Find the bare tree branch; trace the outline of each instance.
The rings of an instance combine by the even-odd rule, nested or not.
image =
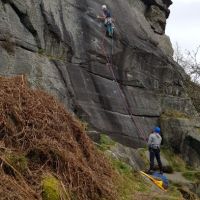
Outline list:
[[[183,52],[178,44],[178,43],[175,44],[174,55],[174,59],[179,65],[183,67],[186,72],[191,78],[192,81],[196,83],[199,83],[200,81],[200,60],[199,62],[198,57],[200,53],[200,45],[193,51],[185,50],[187,51]]]

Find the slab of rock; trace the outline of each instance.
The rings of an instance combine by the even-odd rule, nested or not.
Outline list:
[[[102,14],[101,7],[102,2],[98,0],[56,0],[52,1],[44,0],[25,1],[21,0],[7,0],[0,2],[0,74],[8,76],[19,74],[25,74],[33,87],[38,87],[46,90],[55,95],[74,113],[87,122],[97,131],[107,133],[122,143],[134,147],[142,146],[146,143],[144,139],[158,122],[160,115],[166,107],[183,109],[190,114],[195,115],[195,109],[192,109],[192,104],[185,91],[182,83],[187,77],[183,70],[172,59],[171,45],[164,35],[165,21],[169,14],[170,0],[155,0],[151,1],[141,0],[130,1],[122,0],[108,1],[107,3],[115,19],[115,36],[113,40],[105,36],[104,24],[95,17]],[[110,68],[107,62],[112,60],[113,68]],[[146,16],[149,9],[150,13],[149,20]],[[179,106],[179,102],[184,102],[183,106]]]
[[[134,170],[138,171],[139,170],[145,170],[145,163],[141,158],[139,153],[138,150],[132,148],[126,147],[118,143],[110,149],[110,154],[115,158],[121,160],[130,165],[133,169]]]
[[[199,147],[200,143],[200,129],[199,122],[197,122],[199,118],[195,119],[189,118],[179,118],[165,117],[161,117],[161,127],[163,135],[164,141],[174,149],[176,153],[181,153],[185,161],[190,165],[191,165],[196,168],[199,168],[200,164],[200,151]]]

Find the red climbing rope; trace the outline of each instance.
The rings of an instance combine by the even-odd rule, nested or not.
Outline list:
[[[108,31],[105,31],[103,39],[101,45],[102,43],[102,49],[104,54],[106,58],[107,63],[109,64],[110,63],[109,58],[106,54],[106,52],[104,44],[106,36],[106,32]]]
[[[130,112],[130,108],[128,102],[128,101],[121,87],[116,78],[113,68],[113,57],[112,59],[113,55],[113,37],[112,40],[112,47],[111,60],[109,60],[109,56],[106,55],[106,52],[104,44],[105,39],[106,35],[106,32],[105,32],[102,43],[102,49],[105,56],[108,64],[109,66],[109,68],[112,74],[113,78],[115,81],[120,92],[120,96],[124,99],[125,104],[125,108],[130,117],[138,131],[138,133],[141,135],[138,135],[138,138],[143,139],[145,142],[146,140],[146,139],[145,135],[143,131],[140,127],[136,121],[136,119],[134,119],[134,115]],[[142,137],[139,137],[140,136]]]

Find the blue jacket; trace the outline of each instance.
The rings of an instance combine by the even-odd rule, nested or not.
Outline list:
[[[108,10],[104,10],[103,12],[106,18],[110,18],[111,16],[111,14],[109,10],[107,9]]]

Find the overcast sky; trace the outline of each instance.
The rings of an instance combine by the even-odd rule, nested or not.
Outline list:
[[[173,3],[170,8],[171,12],[170,16],[167,22],[166,34],[169,35],[173,44],[177,42],[178,42],[179,46],[184,50],[187,49],[191,51],[192,50],[196,49],[200,44],[200,0],[171,0],[173,1]]]

